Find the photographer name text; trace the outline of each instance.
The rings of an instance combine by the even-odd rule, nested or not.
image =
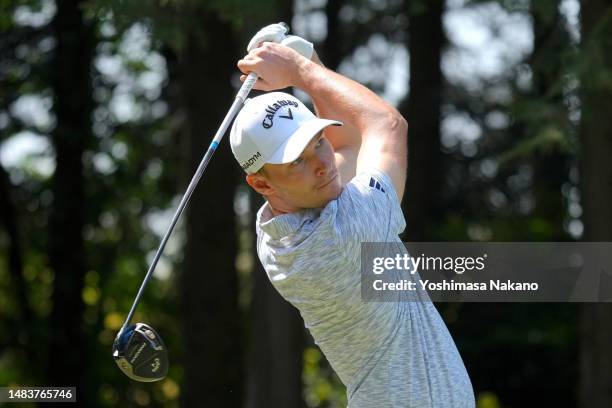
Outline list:
[[[419,290],[436,291],[537,291],[539,287],[538,283],[534,282],[514,282],[510,280],[489,280],[489,282],[457,282],[453,280],[445,280],[433,282],[429,280],[421,279],[416,281],[406,280],[402,280],[395,282],[385,282],[382,280],[373,280],[373,289],[377,291],[415,291]]]

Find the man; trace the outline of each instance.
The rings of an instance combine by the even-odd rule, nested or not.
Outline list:
[[[254,71],[259,77],[255,89],[270,91],[292,86],[302,90],[311,97],[319,117],[314,116],[301,102],[289,94],[273,92],[250,99],[236,119],[230,135],[233,154],[246,172],[246,182],[267,200],[257,214],[258,255],[272,283],[282,296],[298,308],[310,333],[346,386],[349,408],[443,407],[462,408],[475,406],[471,383],[453,340],[434,306],[429,301],[407,302],[363,302],[360,289],[360,242],[382,242],[401,243],[397,235],[406,227],[400,205],[404,191],[407,161],[407,123],[395,109],[365,87],[322,66],[315,53],[310,59],[282,44],[256,41],[248,55],[237,63],[244,75]]]

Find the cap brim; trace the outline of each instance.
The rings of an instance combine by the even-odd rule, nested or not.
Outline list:
[[[284,164],[289,163],[297,159],[312,139],[315,136],[322,130],[327,127],[333,125],[342,127],[343,123],[338,121],[318,118],[315,117],[302,125],[278,148],[266,162],[272,164]]]

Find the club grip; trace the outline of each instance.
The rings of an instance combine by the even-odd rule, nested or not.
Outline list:
[[[247,77],[244,82],[237,94],[236,97],[237,98],[243,103],[247,96],[250,92],[255,84],[258,78],[257,74],[253,72],[251,72]]]

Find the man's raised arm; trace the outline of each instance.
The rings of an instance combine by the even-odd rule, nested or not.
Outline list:
[[[332,71],[305,58],[288,47],[273,43],[264,43],[263,46],[251,51],[245,58],[238,63],[238,67],[246,74],[252,71],[256,72],[260,78],[255,87],[264,90],[273,90],[294,86],[309,94],[320,111],[321,116],[342,121],[356,128],[362,140],[346,140],[347,145],[340,148],[352,148],[351,144],[358,148],[357,171],[368,166],[373,166],[383,171],[389,175],[397,192],[399,202],[402,199],[405,185],[407,165],[407,122],[397,110],[363,85]]]

